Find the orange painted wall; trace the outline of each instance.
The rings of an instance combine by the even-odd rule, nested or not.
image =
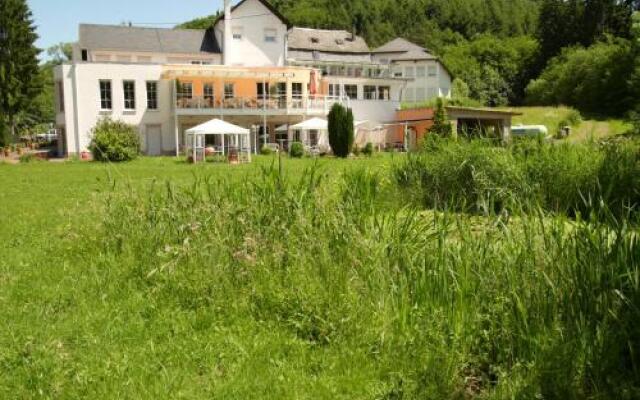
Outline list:
[[[423,139],[427,132],[433,125],[433,120],[434,110],[431,108],[418,108],[420,109],[401,110],[396,113],[396,122],[401,123],[408,122],[408,127],[414,129],[416,133],[416,138],[418,143]],[[395,141],[399,142],[403,141],[404,133],[404,127],[400,125],[395,128],[394,137],[395,135]]]

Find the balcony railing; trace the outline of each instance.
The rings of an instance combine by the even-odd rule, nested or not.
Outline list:
[[[178,96],[176,100],[176,108],[183,110],[236,110],[259,111],[278,111],[329,110],[336,102],[345,103],[349,100],[340,97],[330,96],[295,96],[287,98],[286,96],[270,96],[219,98],[194,96],[190,97],[182,96]]]

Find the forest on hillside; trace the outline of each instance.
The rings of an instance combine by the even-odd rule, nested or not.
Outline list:
[[[456,101],[495,106],[531,104],[536,105],[564,104],[578,108],[584,113],[623,116],[635,109],[640,102],[640,18],[637,12],[640,6],[640,0],[270,0],[271,4],[285,15],[293,25],[333,29],[353,29],[367,40],[372,48],[396,37],[402,37],[424,46],[441,58],[455,76],[454,89]],[[203,28],[211,25],[213,15],[183,24],[185,28]]]

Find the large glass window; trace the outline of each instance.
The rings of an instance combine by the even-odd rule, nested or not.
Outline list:
[[[366,85],[365,87],[364,85],[364,99],[367,100],[375,100],[377,97],[377,87],[375,86],[370,86]]]
[[[409,78],[414,78],[415,76],[415,68],[412,66],[406,66],[404,70],[404,77]]]
[[[179,82],[177,85],[177,98],[180,99],[192,99],[193,95],[193,84],[190,82]]]
[[[345,93],[349,99],[356,100],[358,99],[358,86],[356,85],[344,85]]]
[[[124,110],[136,110],[135,89],[135,81],[123,81],[124,103]]]
[[[213,107],[214,101],[214,85],[211,83],[205,83],[203,86],[203,94],[206,105],[210,107]]]
[[[431,77],[436,77],[437,75],[437,67],[435,66],[429,66],[428,69],[428,76]]]
[[[426,75],[426,67],[424,66],[420,66],[416,67],[416,77],[420,78],[424,78]]]
[[[235,84],[233,83],[225,83],[224,88],[224,93],[225,99],[231,99],[235,97]]]
[[[380,86],[378,89],[378,99],[381,100],[390,100],[390,87],[388,86]]]
[[[146,81],[147,97],[147,108],[150,110],[158,110],[158,81]]]
[[[268,83],[264,83],[260,82],[261,83],[257,83],[257,93],[258,99],[264,99],[269,98],[270,94],[270,87]]]
[[[295,99],[300,99],[302,98],[303,90],[303,84],[301,83],[292,83],[292,97]]]
[[[99,83],[100,90],[101,110],[112,110],[112,88],[110,80],[100,80]]]
[[[414,88],[406,88],[405,90],[404,97],[404,101],[409,102],[414,102],[415,100],[415,92]]]
[[[329,84],[329,96],[336,97],[341,97],[341,88],[339,84]]]

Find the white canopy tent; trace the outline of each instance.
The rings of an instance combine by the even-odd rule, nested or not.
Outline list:
[[[220,153],[226,155],[225,139],[229,137],[228,145],[230,156],[234,151],[238,156],[239,161],[242,154],[246,155],[246,160],[251,163],[251,147],[250,130],[218,119],[212,119],[212,120],[187,130],[187,139],[193,158],[194,164],[199,158],[205,160],[206,145],[205,140],[205,136],[220,136],[222,144]]]

